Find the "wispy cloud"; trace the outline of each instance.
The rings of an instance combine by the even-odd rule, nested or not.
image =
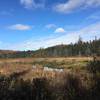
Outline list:
[[[31,30],[32,28],[32,26],[20,24],[14,24],[16,25],[12,25],[7,28],[13,30],[18,30],[22,31],[27,30]]]
[[[54,24],[48,24],[44,27],[48,29],[50,29],[58,27]]]
[[[62,33],[66,32],[65,29],[60,27],[61,28],[57,28],[54,33]]]
[[[100,20],[100,11],[98,12],[96,12],[87,17],[86,21],[87,20],[98,20],[96,21]]]
[[[2,11],[1,10],[0,15],[5,16],[12,16],[13,14],[13,10],[10,10],[6,11]]]
[[[32,8],[34,3],[33,0],[20,0],[20,3],[26,8]]]
[[[82,9],[86,9],[90,7],[90,8],[94,8],[100,6],[100,0],[69,0],[64,3],[57,4],[55,7],[53,7],[54,10],[58,12],[65,13],[70,13],[76,10]]]
[[[45,0],[37,0],[37,3],[36,0],[20,0],[21,5],[25,6],[24,7],[28,9],[39,8],[43,8],[45,5]]]
[[[70,33],[62,34],[54,34],[51,36],[47,36],[47,37],[34,40],[35,39],[30,39],[21,43],[15,44],[12,46],[12,45],[7,48],[9,48],[15,50],[33,50],[41,48],[39,47],[44,47],[44,48],[60,44],[62,43],[67,44],[72,43],[70,42],[74,43],[78,40],[79,36],[82,36],[83,40],[87,41],[88,40],[94,39],[94,38],[96,35],[99,39],[100,37],[100,22],[94,24],[84,27],[84,28],[77,31],[74,31]]]
[[[0,41],[0,45],[4,42]]]

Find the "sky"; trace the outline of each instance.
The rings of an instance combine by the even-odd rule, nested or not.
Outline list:
[[[95,37],[100,38],[100,0],[0,0],[0,49],[9,50],[35,50],[41,48],[45,48],[56,45],[61,44],[65,44],[74,43],[78,41],[80,35],[82,37],[83,41],[86,41],[93,40]]]

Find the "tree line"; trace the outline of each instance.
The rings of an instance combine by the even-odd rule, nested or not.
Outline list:
[[[80,37],[77,43],[71,43],[68,45],[63,45],[65,44],[58,45],[51,47],[45,48],[47,49],[41,48],[40,49],[35,51],[31,50],[27,51],[18,51],[11,53],[12,52],[8,53],[4,53],[2,54],[1,52],[0,57],[1,58],[18,58],[33,57],[63,57],[78,56],[94,56],[92,55],[100,56],[100,39],[96,39],[95,37],[95,40],[86,42],[83,42],[81,37]]]

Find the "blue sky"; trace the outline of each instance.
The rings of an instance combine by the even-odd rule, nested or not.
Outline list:
[[[52,46],[63,43],[64,44],[68,44],[72,42],[75,43],[80,35],[83,39],[85,41],[94,39],[95,35],[98,38],[100,38],[100,0],[0,0],[0,49],[19,50],[33,50],[37,49],[41,47],[45,48],[46,47]]]

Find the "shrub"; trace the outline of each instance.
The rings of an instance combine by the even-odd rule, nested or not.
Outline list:
[[[96,60],[94,57],[94,60],[89,62],[87,66],[87,68],[89,71],[90,72],[94,74],[97,74],[95,73],[100,72],[100,60]]]
[[[33,79],[33,96],[34,100],[52,100],[51,97],[50,88],[48,86],[47,80],[44,78],[35,78],[37,79]]]
[[[70,74],[68,76],[67,74],[66,80],[67,80],[64,87],[63,88],[64,93],[63,100],[85,100],[85,93],[86,93],[85,89],[82,85],[81,81],[77,76]]]

